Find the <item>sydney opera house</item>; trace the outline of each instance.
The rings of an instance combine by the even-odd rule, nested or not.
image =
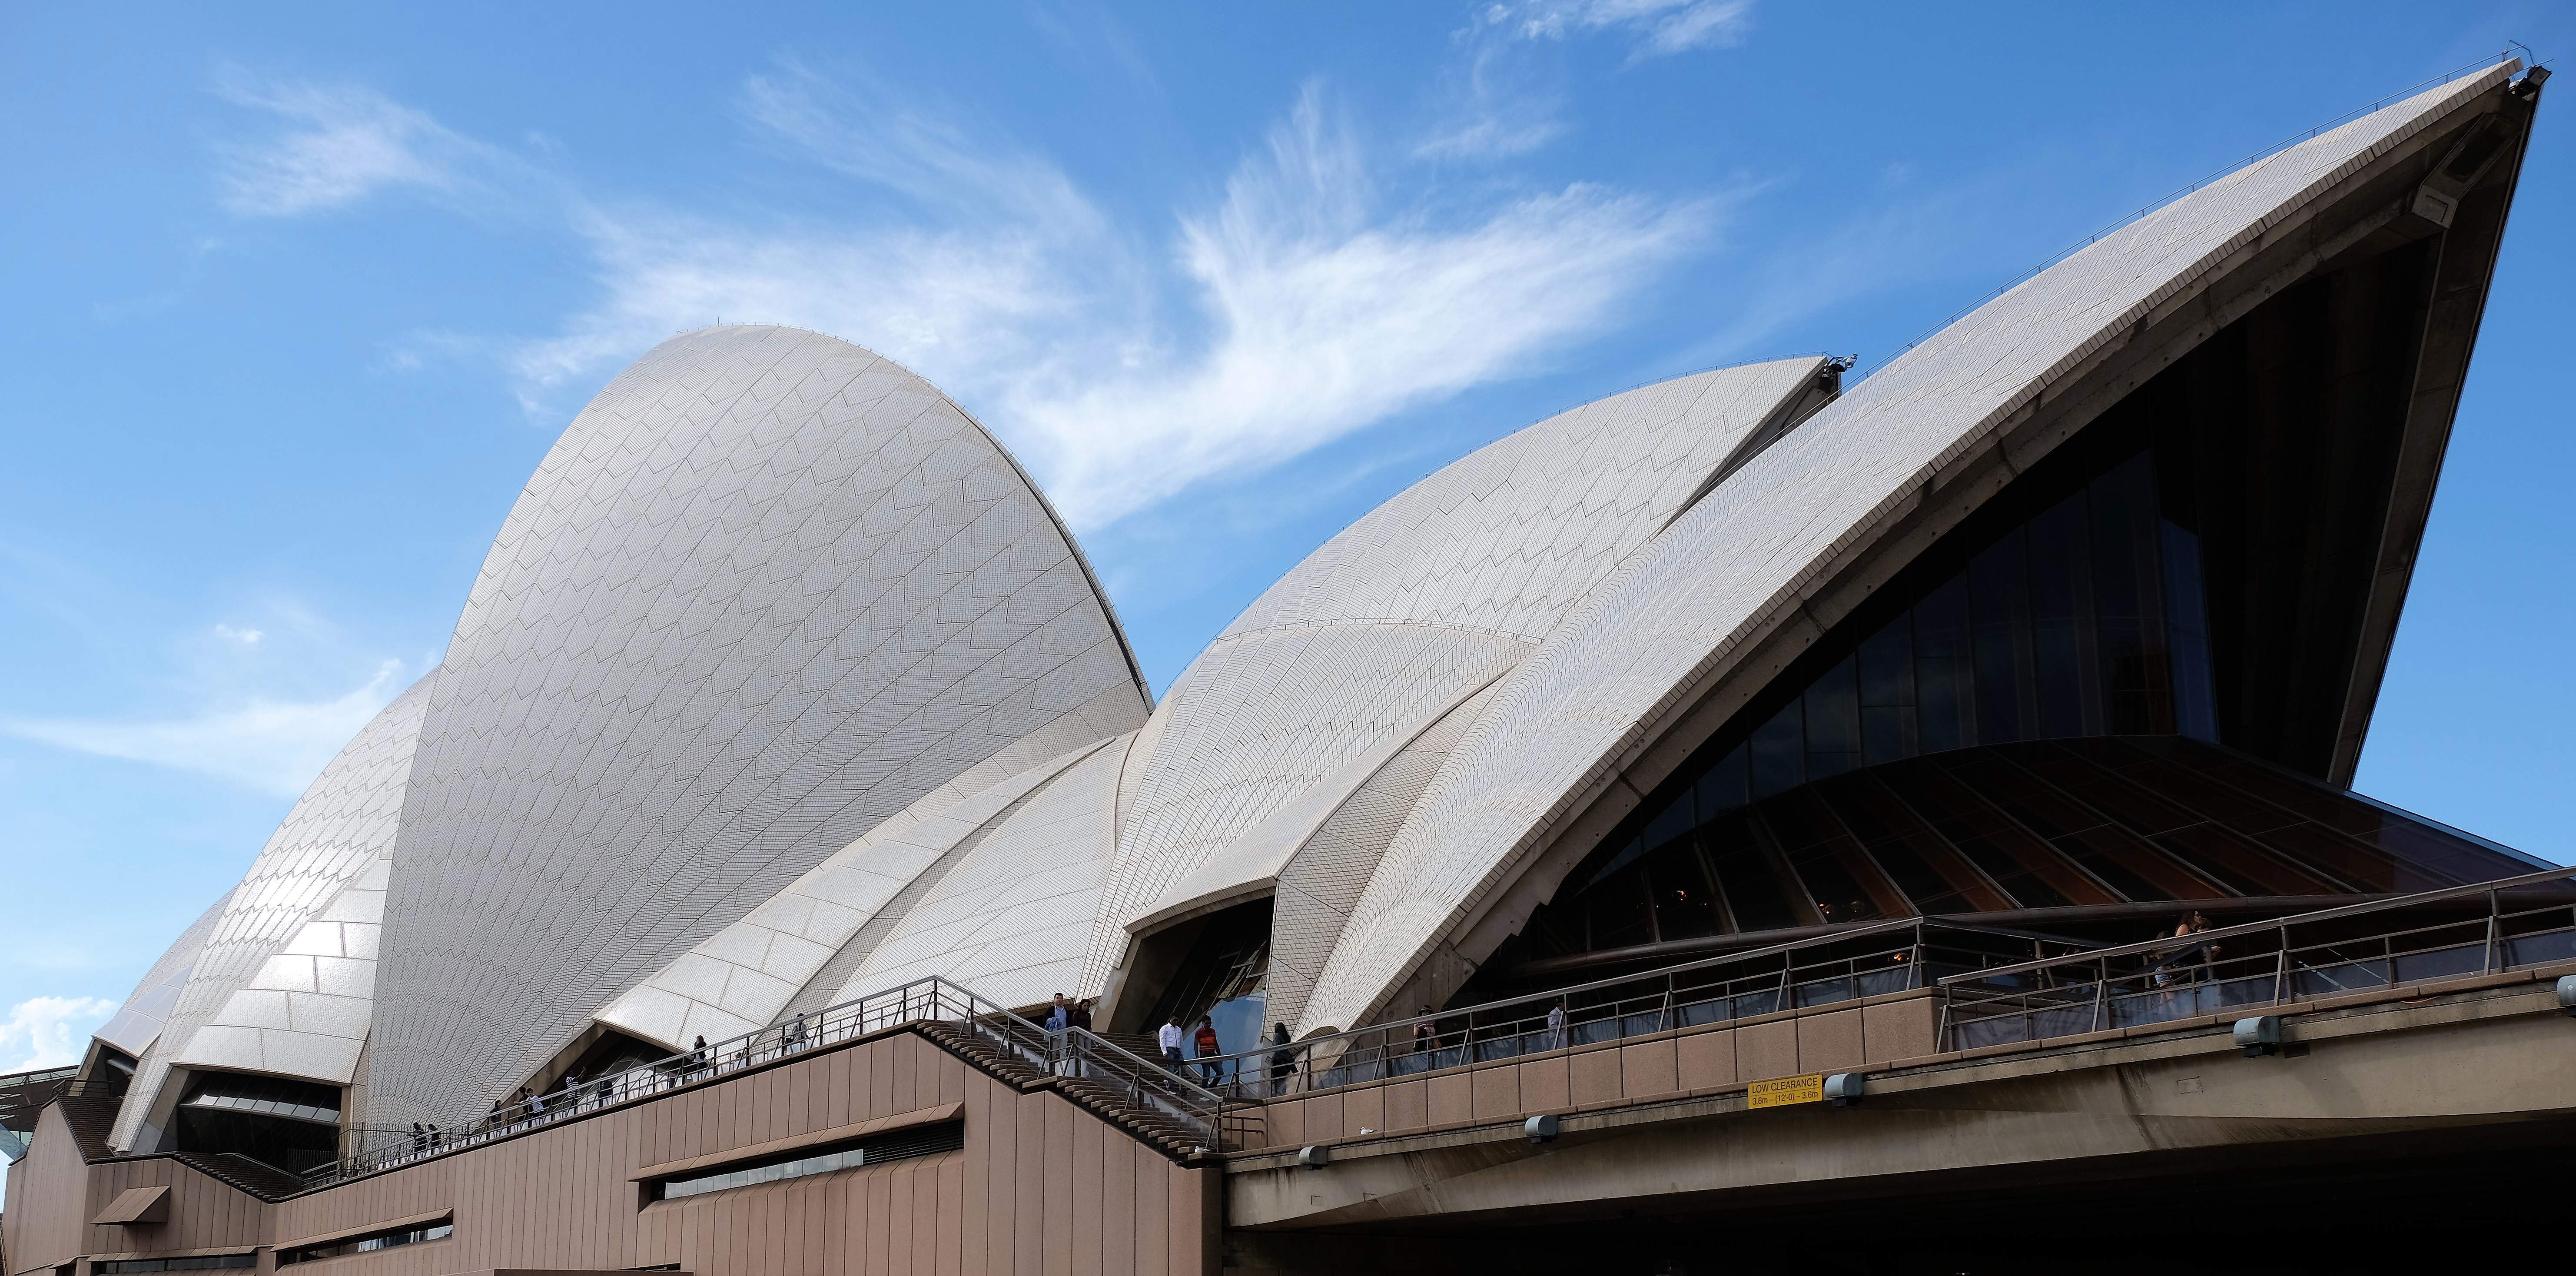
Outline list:
[[[2363,114],[2210,181],[2039,271],[1863,378],[1822,356],[1723,367],[1591,401],[1457,459],[1339,532],[1252,602],[1156,700],[1081,549],[1027,473],[964,409],[901,365],[829,335],[742,325],[679,334],[615,377],[561,434],[497,534],[439,666],[393,701],[318,776],[236,886],[169,946],[75,1067],[0,1079],[10,1150],[0,1276],[302,1266],[418,1275],[526,1269],[724,1273],[1562,1269],[1558,1241],[1645,1273],[1764,1252],[1766,1229],[2047,1230],[2200,1189],[2378,1202],[2357,1163],[2469,1190],[2575,1139],[2557,976],[2576,973],[2576,896],[2549,863],[2350,792],[2447,444],[2545,73],[2507,61]]]

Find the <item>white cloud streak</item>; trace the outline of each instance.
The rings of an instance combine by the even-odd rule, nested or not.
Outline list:
[[[417,111],[361,90],[234,86],[230,96],[299,127],[262,147],[226,152],[234,208],[262,216],[318,211],[401,185],[447,200],[480,185],[495,195],[544,193],[592,251],[600,296],[550,337],[514,343],[423,333],[422,348],[500,353],[534,416],[553,417],[563,388],[583,389],[676,331],[722,321],[772,322],[830,332],[903,361],[957,396],[1026,457],[1069,522],[1096,529],[1201,482],[1246,475],[1448,394],[1535,371],[1546,355],[1605,331],[1661,264],[1696,249],[1716,225],[1717,201],[1662,199],[1585,184],[1445,200],[1389,198],[1409,174],[1377,164],[1321,89],[1309,88],[1206,206],[1177,209],[1165,228],[1121,227],[1056,164],[975,126],[968,112],[858,74],[827,76],[788,62],[745,83],[739,111],[757,133],[796,159],[861,181],[883,198],[853,200],[829,217],[751,219],[590,201]],[[256,730],[248,715],[128,729],[33,723],[15,729],[121,756],[198,759],[197,739]],[[1555,126],[1540,118],[1453,145],[1492,154],[1535,145]],[[1617,17],[1572,10],[1552,20],[1573,24],[1680,20],[1674,4]],[[262,707],[283,739],[289,706]]]
[[[0,731],[65,749],[188,770],[285,796],[299,795],[336,752],[399,691],[399,663],[389,661],[365,684],[334,699],[305,702],[257,699],[186,718],[141,722],[109,722],[69,719],[0,719]]]
[[[1315,88],[1233,173],[1215,206],[1181,215],[1167,259],[1132,246],[1057,168],[905,106],[876,110],[800,71],[752,83],[749,115],[818,161],[891,190],[937,217],[938,230],[910,221],[752,229],[668,215],[584,211],[606,296],[557,337],[521,348],[515,369],[538,389],[591,378],[677,329],[724,318],[784,322],[835,333],[904,361],[959,396],[1031,459],[1056,504],[1077,527],[1097,528],[1204,480],[1249,473],[1363,428],[1409,406],[1532,370],[1544,353],[1601,331],[1657,265],[1696,247],[1716,220],[1713,202],[1656,200],[1586,185],[1508,197],[1447,220],[1387,204],[1360,142]]]
[[[1482,15],[1486,24],[1513,29],[1524,39],[1562,39],[1571,33],[1623,30],[1638,38],[1631,60],[1737,45],[1750,30],[1752,0],[1536,0],[1516,6],[1495,3]]]
[[[225,144],[217,150],[223,207],[247,217],[294,217],[342,208],[388,188],[411,188],[451,198],[487,195],[494,189],[486,174],[518,167],[504,152],[450,131],[428,115],[363,88],[291,82],[262,82],[236,72],[222,78],[217,92],[235,104],[264,112],[290,127],[263,141]]]
[[[6,1021],[0,1021],[0,1060],[16,1056],[16,1061],[0,1063],[0,1073],[64,1066],[78,1062],[85,1051],[88,1035],[115,1011],[117,1002],[99,998],[39,996],[15,1004]]]

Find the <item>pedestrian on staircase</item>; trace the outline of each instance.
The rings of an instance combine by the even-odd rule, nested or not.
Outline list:
[[[1183,1047],[1185,1035],[1178,1022],[1178,1014],[1167,1015],[1167,1020],[1158,1033],[1158,1040],[1167,1070],[1177,1073],[1183,1069],[1184,1063]]]
[[[1213,1059],[1221,1053],[1221,1045],[1211,1017],[1202,1016],[1194,1036],[1194,1044],[1197,1057],[1201,1060],[1200,1069],[1205,1084],[1214,1087],[1221,1080],[1221,1065],[1213,1062],[1204,1062]]]

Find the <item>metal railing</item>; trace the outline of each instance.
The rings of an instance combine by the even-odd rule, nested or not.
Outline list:
[[[1192,1079],[1186,1068],[1176,1071],[1144,1059],[1086,1029],[1071,1026],[1054,1034],[1054,1069],[1058,1075],[1084,1080],[1113,1091],[1128,1108],[1183,1126],[1199,1138],[1199,1148],[1212,1151],[1223,1148],[1227,1098],[1216,1089]]]
[[[2074,941],[2027,932],[1914,918],[1884,922],[1782,944],[1539,993],[1189,1061],[1207,1086],[1234,1100],[1256,1100],[1367,1083],[1929,986],[1944,971],[1970,971],[2082,948]]]
[[[1059,1036],[957,985],[934,977],[876,993],[612,1075],[569,1082],[551,1092],[497,1107],[486,1116],[442,1128],[424,1125],[420,1131],[357,1126],[337,1161],[304,1174],[307,1184],[320,1186],[415,1160],[481,1145],[572,1117],[691,1087],[820,1047],[910,1023],[943,1022],[999,1056],[1042,1072],[1058,1071]],[[1135,1074],[1108,1054],[1122,1055],[1136,1068],[1149,1066],[1107,1042],[1098,1042],[1088,1048],[1084,1074],[1102,1078]],[[1162,1101],[1154,1110],[1181,1113],[1214,1142],[1219,1125],[1215,1113],[1194,1098],[1187,1102]]]
[[[2576,876],[2576,868],[2565,868],[2083,952],[1943,977],[1941,1039],[1945,1049],[1965,1049],[2169,1022],[2444,978],[2499,972],[2576,959],[2576,899],[2563,889],[2550,899],[2507,900],[2508,893],[2561,884]],[[2388,917],[2455,907],[2483,897],[2484,910],[2457,917]]]

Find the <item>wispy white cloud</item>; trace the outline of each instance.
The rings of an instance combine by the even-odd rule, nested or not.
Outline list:
[[[1751,28],[1752,0],[1505,0],[1471,11],[1464,26],[1451,33],[1457,56],[1435,78],[1436,121],[1415,148],[1422,157],[1498,160],[1533,151],[1571,133],[1567,95],[1560,90],[1544,48],[1581,36],[1626,37],[1630,64],[1666,55],[1739,45]]]
[[[1649,268],[1697,244],[1717,211],[1705,202],[1670,203],[1583,185],[1516,198],[1458,222],[1385,211],[1374,197],[1361,150],[1311,90],[1261,153],[1235,173],[1219,208],[1183,220],[1181,262],[1215,335],[1206,347],[1141,358],[1075,385],[1059,372],[1006,385],[1004,403],[1054,445],[1051,488],[1080,521],[1103,522],[1211,475],[1238,473],[1286,459],[1420,402],[1528,371],[1545,351],[1607,327],[1612,304],[1636,291]]]
[[[1518,191],[1489,181],[1464,197],[1403,167],[1430,152],[1496,154],[1537,144],[1555,125],[1537,115],[1389,159],[1374,155],[1321,89],[1310,87],[1224,182],[1221,197],[1175,210],[1163,226],[1120,225],[1055,163],[978,124],[971,110],[867,75],[785,63],[744,83],[738,110],[757,135],[795,159],[866,183],[861,195],[828,216],[762,218],[588,199],[545,177],[519,181],[519,161],[366,90],[237,86],[233,96],[304,127],[229,158],[236,208],[274,214],[320,210],[399,184],[446,197],[474,186],[544,191],[592,251],[600,295],[551,336],[518,342],[431,332],[390,357],[397,368],[439,352],[501,358],[535,416],[554,417],[563,387],[583,387],[677,331],[722,320],[783,323],[834,333],[904,361],[955,394],[1026,456],[1076,526],[1099,527],[1200,482],[1273,465],[1423,402],[1535,370],[1546,355],[1609,329],[1655,268],[1704,242],[1722,210],[1717,200],[1659,198],[1586,184]],[[192,732],[250,729],[239,719],[115,729],[38,724],[57,738],[120,756],[193,757]]]
[[[408,187],[452,198],[492,194],[495,174],[520,172],[519,165],[503,151],[449,130],[427,114],[361,87],[261,80],[235,70],[220,78],[217,92],[235,104],[267,113],[286,125],[277,134],[255,141],[227,143],[218,148],[223,206],[244,216],[289,217],[348,206],[386,188]]]
[[[838,334],[902,360],[957,394],[1029,456],[1057,504],[1077,526],[1097,527],[1205,479],[1251,471],[1328,442],[1417,403],[1531,370],[1544,353],[1605,329],[1658,263],[1692,249],[1715,223],[1717,204],[1656,199],[1589,185],[1505,196],[1441,217],[1383,194],[1368,151],[1319,89],[1312,89],[1227,180],[1222,200],[1181,214],[1167,256],[1134,245],[1056,167],[907,104],[880,108],[794,68],[751,84],[749,115],[806,156],[895,192],[935,217],[759,228],[667,214],[587,210],[583,224],[598,253],[604,299],[556,337],[519,348],[515,369],[536,388],[585,380],[678,329],[725,318],[792,323]]]
[[[253,697],[192,716],[157,721],[123,722],[54,718],[0,718],[0,731],[62,748],[178,768],[288,796],[299,794],[337,751],[399,691],[399,662],[387,661],[362,685],[337,697],[312,702]]]
[[[1610,30],[1626,31],[1638,40],[1632,58],[1670,55],[1698,49],[1730,47],[1741,42],[1750,29],[1753,0],[1530,0],[1517,5],[1494,3],[1480,15],[1487,25],[1512,30],[1524,39],[1562,39],[1571,34]]]
[[[40,996],[21,1001],[11,1008],[8,1019],[0,1022],[0,1061],[16,1056],[16,1062],[0,1062],[0,1073],[64,1066],[80,1061],[90,1032],[103,1023],[116,1010],[117,1002],[99,998]]]

